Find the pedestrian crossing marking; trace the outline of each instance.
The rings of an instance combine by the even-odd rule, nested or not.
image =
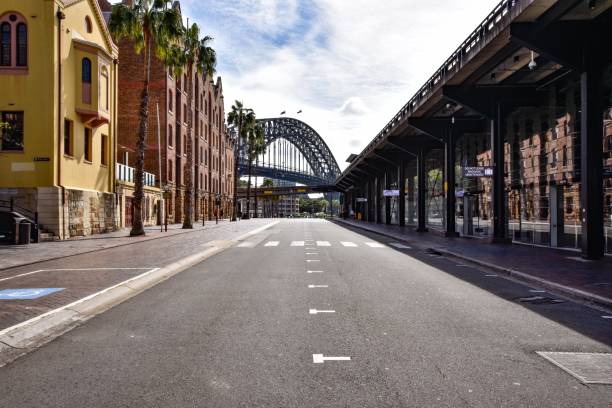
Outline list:
[[[275,247],[279,245],[279,241],[270,241],[268,242],[263,246],[268,247]]]
[[[292,241],[291,244],[292,247],[304,246],[304,241]]]
[[[330,242],[328,241],[317,241],[317,246],[323,247],[327,247],[331,246]]]
[[[398,249],[413,249],[409,246],[407,246],[403,244],[395,242],[391,242],[393,243],[389,243],[389,245],[394,247]]]
[[[357,247],[357,245],[355,243],[351,242],[347,242],[341,241],[341,244],[345,247]]]
[[[375,242],[366,242],[365,244],[370,247],[375,248],[384,248],[385,246],[383,244]]]

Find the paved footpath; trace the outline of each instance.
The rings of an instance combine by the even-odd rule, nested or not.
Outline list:
[[[204,228],[200,227],[186,232],[176,225],[167,233],[148,231],[146,236],[134,238],[126,237],[127,231],[117,232],[106,238],[88,239],[60,242],[41,243],[22,248],[12,247],[2,247],[3,252],[0,257],[14,256],[23,261],[29,258],[37,263],[0,270],[0,331],[98,292],[104,289],[206,250],[211,242],[231,240],[242,234],[270,223],[272,221],[259,219],[234,223],[224,222],[218,224],[210,223]],[[45,257],[50,258],[60,257],[44,262]]]
[[[545,354],[587,381],[612,380],[612,320],[604,319],[599,311],[459,262],[417,249],[400,241],[318,220],[286,220],[256,234],[95,317],[34,352],[0,368],[0,407],[44,408],[121,407],[284,408],[489,407],[612,408],[612,385],[584,383],[536,352],[568,352],[572,354]],[[534,301],[538,295],[550,301]]]
[[[612,309],[612,257],[607,256],[602,260],[588,261],[581,258],[579,253],[572,251],[537,247],[517,244],[513,245],[491,244],[483,240],[460,238],[447,238],[432,232],[424,234],[416,233],[412,227],[403,227],[350,220],[335,220],[343,225],[373,232],[404,241],[417,248],[435,250],[446,255],[456,256],[472,262],[510,274],[517,278],[548,286],[548,288],[586,301],[595,303],[605,308]]]

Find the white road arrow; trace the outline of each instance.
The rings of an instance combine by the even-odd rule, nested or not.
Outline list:
[[[333,310],[325,310],[309,309],[309,314],[314,315],[321,313],[335,313],[335,311]]]
[[[328,288],[328,285],[308,285],[308,288]]]
[[[313,363],[317,364],[321,364],[325,362],[326,361],[349,361],[352,359],[349,357],[326,357],[322,354],[313,354]]]

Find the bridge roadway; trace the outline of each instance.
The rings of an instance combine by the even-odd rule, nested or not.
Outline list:
[[[340,190],[334,185],[315,185],[313,186],[299,186],[277,187],[265,187],[251,188],[251,197],[254,198],[255,196],[260,197],[264,196],[268,197],[273,196],[279,196],[301,194],[325,193],[336,192]],[[238,198],[246,198],[247,192],[247,188],[238,188]]]

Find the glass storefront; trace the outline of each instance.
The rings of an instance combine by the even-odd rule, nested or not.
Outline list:
[[[427,176],[426,185],[426,199],[425,203],[426,217],[426,223],[428,227],[442,229],[445,227],[445,209],[444,174],[444,151],[440,149],[430,151],[426,156],[425,163],[425,172]]]
[[[418,184],[417,169],[418,163],[416,159],[413,159],[408,162],[405,169],[405,178],[404,182],[405,196],[405,225],[410,226],[417,226],[417,215],[418,203],[417,199],[418,195]]]

